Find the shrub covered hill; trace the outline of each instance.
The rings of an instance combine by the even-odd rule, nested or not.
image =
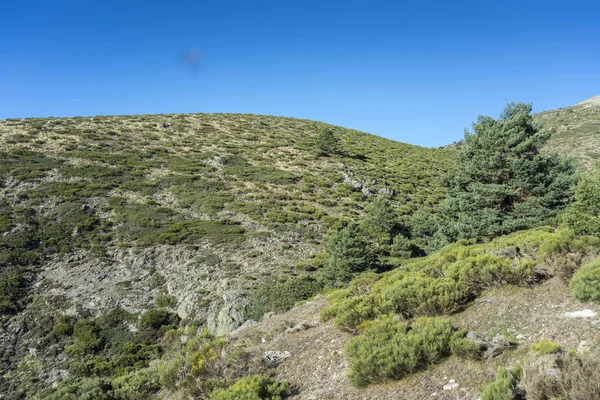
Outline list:
[[[498,118],[480,117],[460,146],[433,150],[399,143],[356,131],[305,120],[251,115],[217,114],[155,115],[82,118],[8,119],[0,123],[0,398],[67,399],[484,399],[600,399],[600,304],[600,173],[592,171],[593,145],[584,151],[573,143],[597,136],[599,107],[593,99],[568,109],[532,115],[529,105],[511,103]],[[581,166],[564,157],[571,153]]]

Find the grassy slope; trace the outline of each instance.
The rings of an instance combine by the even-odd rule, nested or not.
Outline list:
[[[543,128],[555,129],[556,133],[549,142],[547,146],[549,150],[573,156],[576,161],[586,169],[590,169],[596,161],[600,160],[600,96],[582,102],[570,107],[547,111],[537,114],[536,117],[542,124]]]
[[[23,311],[14,318],[3,317],[0,339],[5,349],[3,369],[14,369],[31,346],[38,346],[37,356],[26,356],[27,362],[35,362],[43,385],[56,379],[55,351],[47,347],[58,340],[52,329],[52,320],[43,316],[61,313],[85,313],[88,306],[93,316],[103,313],[109,305],[119,304],[134,312],[153,307],[153,299],[160,293],[174,295],[179,303],[188,302],[187,320],[201,318],[192,313],[207,313],[210,304],[230,288],[249,290],[266,277],[304,274],[293,266],[322,250],[323,234],[336,220],[361,216],[366,202],[380,191],[393,194],[392,201],[401,220],[422,205],[435,205],[444,195],[437,178],[449,169],[452,150],[427,149],[391,141],[361,132],[330,126],[340,141],[340,153],[326,156],[315,148],[314,137],[322,124],[304,120],[252,115],[194,114],[15,120],[0,120],[0,279],[17,275],[25,290],[17,290],[17,298],[7,303]],[[8,383],[0,381],[0,390],[36,390],[38,383],[20,383],[11,375]],[[22,328],[12,322],[24,319],[30,322]]]

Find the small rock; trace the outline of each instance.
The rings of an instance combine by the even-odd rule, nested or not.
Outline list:
[[[293,327],[286,329],[285,334],[290,334],[306,330],[312,328],[312,326],[306,323],[303,322],[298,324]]]
[[[596,316],[598,314],[594,311],[589,309],[585,309],[583,310],[571,312],[566,312],[565,315],[566,317],[577,318],[591,318]]]
[[[264,354],[263,358],[268,367],[274,367],[278,364],[283,360],[287,358],[291,357],[291,353],[288,351],[266,351]]]
[[[443,390],[446,391],[455,389],[459,387],[460,385],[454,380],[450,380],[449,383],[443,386]]]

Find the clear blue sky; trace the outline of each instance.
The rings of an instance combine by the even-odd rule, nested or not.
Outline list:
[[[566,106],[600,94],[600,5],[595,1],[515,1],[453,0],[366,1],[289,0],[257,1],[81,1],[3,1],[0,5],[0,117],[57,116],[192,112],[234,112],[278,115],[320,120],[423,146],[437,146],[459,140],[478,114],[498,116],[505,104],[513,100],[532,102],[536,111]],[[196,48],[202,51],[197,66],[182,63],[182,53]]]

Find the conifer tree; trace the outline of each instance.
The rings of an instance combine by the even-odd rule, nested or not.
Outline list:
[[[596,235],[600,235],[600,165],[597,165],[593,174],[585,175],[578,184],[574,195],[575,201],[565,211],[562,216],[562,221],[568,226],[577,234]]]
[[[327,286],[342,286],[351,280],[353,276],[357,273],[375,269],[377,265],[377,258],[369,244],[365,239],[358,223],[353,222],[331,235],[328,240],[326,247],[327,261],[322,271],[322,277]]]
[[[448,197],[440,208],[446,219],[441,228],[442,233],[450,240],[487,237],[491,237],[534,226],[555,215],[566,206],[573,194],[572,187],[577,179],[575,165],[570,159],[541,153],[542,147],[550,137],[551,132],[541,132],[533,121],[531,105],[520,103],[510,103],[498,119],[480,116],[473,126],[473,133],[466,132],[464,142],[458,153],[455,174],[448,182]]]
[[[325,153],[329,154],[333,153],[337,153],[339,151],[338,144],[339,140],[334,135],[332,131],[329,128],[325,127],[320,129],[317,135],[316,140],[316,144],[319,149]]]

